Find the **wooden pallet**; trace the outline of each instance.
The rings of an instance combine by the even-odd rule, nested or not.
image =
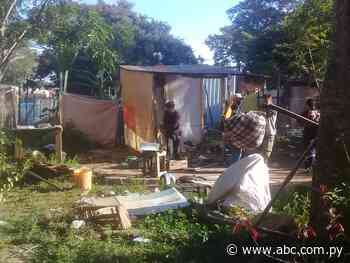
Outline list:
[[[85,206],[81,206],[77,208],[79,216],[82,219],[93,223],[100,226],[111,225],[118,228],[125,230],[131,227],[131,223],[128,212],[122,205],[118,205],[120,206],[107,207]]]

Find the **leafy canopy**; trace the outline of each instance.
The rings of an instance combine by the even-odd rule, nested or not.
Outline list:
[[[284,34],[282,28],[283,20],[294,8],[298,1],[268,0],[244,0],[226,12],[231,20],[231,25],[222,28],[220,34],[210,35],[207,40],[207,44],[214,52],[214,59],[217,64],[226,65],[232,64],[238,66],[240,70],[249,71],[253,71],[263,73],[272,73],[274,66],[273,48],[282,41]]]

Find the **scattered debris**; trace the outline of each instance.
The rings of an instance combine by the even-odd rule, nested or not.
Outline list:
[[[63,189],[57,185],[40,176],[35,173],[31,171],[27,171],[26,174],[37,179],[46,183],[49,185],[53,186],[55,188],[60,191],[63,191]]]
[[[128,165],[128,168],[131,169],[138,169],[139,167],[139,158],[136,156],[128,156],[126,161]]]
[[[194,175],[192,176],[184,176],[180,177],[177,181],[177,188],[181,190],[183,192],[195,192],[199,194],[203,194],[208,195],[211,189],[214,184],[214,181],[210,181],[203,177]]]
[[[78,230],[86,225],[86,222],[83,220],[74,220],[73,222],[72,220],[71,227],[72,228],[76,230]]]
[[[33,161],[37,162],[38,163],[43,163],[47,162],[47,159],[45,155],[39,151],[38,150],[34,150],[32,153],[32,157]]]
[[[133,239],[134,242],[143,243],[150,243],[151,241],[152,240],[145,238],[141,237],[137,237]]]
[[[82,206],[78,207],[78,211],[80,215],[80,217],[95,224],[100,225],[111,225],[116,227],[120,227],[121,229],[125,230],[131,227],[131,223],[130,218],[128,212],[123,205],[119,204],[115,206],[98,207],[100,206]]]
[[[163,184],[167,186],[176,184],[176,177],[175,175],[170,173],[166,173],[161,176],[161,180]]]
[[[206,157],[202,155],[201,154],[198,158],[198,159],[203,160],[207,160],[210,159]]]
[[[113,207],[124,206],[132,218],[165,211],[171,209],[175,209],[185,207],[189,205],[187,200],[177,189],[173,188],[169,188],[169,189],[162,191],[154,193],[143,194],[137,193],[133,193],[126,196],[114,196],[101,198],[95,197],[91,197],[89,198],[85,197],[80,200],[79,204],[82,209],[96,209],[108,207]]]
[[[173,171],[179,170],[183,170],[188,168],[188,160],[186,159],[182,160],[169,160],[169,165],[168,170]]]

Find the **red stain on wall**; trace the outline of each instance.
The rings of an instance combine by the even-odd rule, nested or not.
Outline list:
[[[134,107],[126,105],[125,104],[123,111],[124,122],[127,128],[133,130],[135,133],[136,131],[136,126],[135,111]]]

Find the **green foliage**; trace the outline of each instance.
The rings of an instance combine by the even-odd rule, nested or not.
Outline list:
[[[132,5],[126,1],[118,1],[117,4],[108,4],[101,2],[95,5],[90,5],[74,3],[69,3],[51,6],[46,13],[45,19],[47,27],[39,41],[47,47],[39,59],[39,66],[37,72],[37,77],[44,78],[52,72],[56,74],[62,70],[62,65],[69,69],[68,92],[77,93],[102,97],[104,89],[115,86],[117,76],[113,67],[117,67],[120,63],[127,64],[148,65],[161,64],[196,64],[197,61],[190,46],[186,45],[183,41],[171,35],[171,28],[166,24],[138,14],[132,10]],[[154,55],[161,52],[161,61]],[[80,46],[79,42],[85,44]],[[116,59],[112,61],[114,55]]]
[[[306,225],[308,225],[310,217],[311,201],[310,193],[306,192],[303,190],[289,192],[276,201],[273,207],[273,211],[281,214],[288,215],[294,218],[299,227],[303,227]]]
[[[55,70],[56,76],[59,76],[59,72],[70,71],[76,71],[76,62],[79,57],[85,57],[89,64],[94,66],[89,70],[76,72],[77,74],[86,75],[85,78],[89,78],[91,74],[94,81],[92,88],[98,84],[97,79],[110,76],[114,73],[118,59],[117,53],[109,46],[113,40],[112,27],[106,23],[103,17],[95,11],[91,10],[83,10],[76,4],[64,3],[60,3],[49,7],[45,14],[46,29],[42,31],[38,40],[42,44],[46,46],[47,50],[45,54],[47,59],[53,59],[51,69]],[[101,95],[101,89],[96,89],[96,95]],[[43,73],[43,68],[40,68],[39,72]]]
[[[235,206],[228,208],[226,212],[230,217],[240,219],[240,220],[247,219],[252,219],[253,215],[248,211],[244,208],[239,206]]]
[[[16,54],[17,49],[25,46],[25,40],[29,40],[34,36],[36,31],[40,29],[42,25],[40,22],[42,12],[34,12],[34,10],[45,10],[46,4],[55,0],[38,0],[34,1],[30,0],[21,0],[17,1],[7,0],[1,0],[0,3],[0,82],[3,79],[8,69],[14,61],[21,57]],[[11,75],[11,68],[9,73]]]
[[[214,224],[205,224],[201,223],[196,210],[190,208],[182,210],[172,210],[159,214],[146,217],[140,226],[141,232],[144,236],[156,242],[167,244],[175,248],[168,256],[170,262],[180,262],[197,261],[194,259],[203,258],[203,251],[201,251],[201,247],[209,240],[211,236],[221,233],[227,233],[228,228]],[[207,251],[208,255],[211,251]]]
[[[341,218],[340,220],[343,224],[347,233],[349,234],[350,232],[350,185],[348,182],[344,182],[340,184],[340,185],[336,187],[331,191],[325,194],[325,199],[329,201],[330,202],[330,206],[336,208],[336,212]]]
[[[63,161],[63,163],[60,163],[57,159],[56,154],[51,154],[47,162],[52,165],[63,164],[64,164],[69,167],[74,168],[79,167],[79,161],[77,156],[72,157],[74,158],[66,157]]]
[[[340,186],[334,188],[334,190],[329,192],[326,194],[326,198],[330,201],[331,201],[332,205],[339,208],[349,208],[350,206],[350,184],[346,183],[341,183]]]
[[[0,130],[0,202],[4,193],[10,191],[14,187],[15,183],[19,181],[23,176],[26,171],[31,167],[31,160],[20,161],[16,161],[12,159],[8,151],[9,148],[13,148],[14,143],[4,131]]]
[[[205,258],[204,253],[208,255],[213,251],[203,251],[202,247],[212,234],[227,233],[227,229],[216,225],[207,225],[200,223],[194,212],[190,210],[172,211],[147,217],[141,225],[137,226],[136,232],[142,233],[144,237],[152,238],[149,243],[139,243],[131,241],[132,236],[128,233],[114,232],[109,229],[101,229],[103,233],[96,232],[89,226],[79,230],[75,230],[70,227],[70,222],[74,219],[68,214],[56,213],[44,216],[35,212],[26,216],[13,217],[7,221],[9,225],[0,227],[0,240],[9,244],[15,245],[30,244],[36,246],[27,261],[35,263],[44,262],[90,263],[104,262],[108,263],[123,262],[203,262],[200,258]]]
[[[273,51],[277,44],[281,42],[284,36],[284,33],[281,27],[283,19],[294,7],[298,1],[268,0],[261,1],[253,0],[243,0],[235,6],[227,11],[232,24],[221,29],[221,33],[216,35],[211,35],[207,40],[207,44],[214,52],[215,63],[224,65],[235,64],[242,70],[272,74],[275,64]]]
[[[6,71],[3,78],[2,83],[19,86],[30,76],[32,75],[35,69],[37,62],[37,56],[35,52],[28,47],[24,46],[16,51],[14,58],[10,60]]]
[[[261,73],[272,74],[275,68],[279,68],[284,73],[300,78],[311,77],[318,80],[323,80],[328,62],[329,52],[334,44],[332,38],[334,14],[333,9],[334,0],[310,0],[300,1],[266,0],[262,1],[252,0],[243,0],[227,12],[232,24],[223,28],[220,34],[210,35],[207,41],[208,46],[214,51],[214,59],[217,64],[228,65],[232,64],[238,66],[240,70],[251,71]]]
[[[314,78],[324,80],[329,58],[329,52],[334,44],[332,38],[334,9],[333,11],[334,0],[307,0],[301,4],[291,13],[286,17],[283,23],[283,29],[286,33],[286,37],[285,41],[279,44],[275,50],[276,56],[280,56],[282,61],[288,61],[286,70],[297,77],[310,76]],[[287,65],[281,65],[282,67]]]

